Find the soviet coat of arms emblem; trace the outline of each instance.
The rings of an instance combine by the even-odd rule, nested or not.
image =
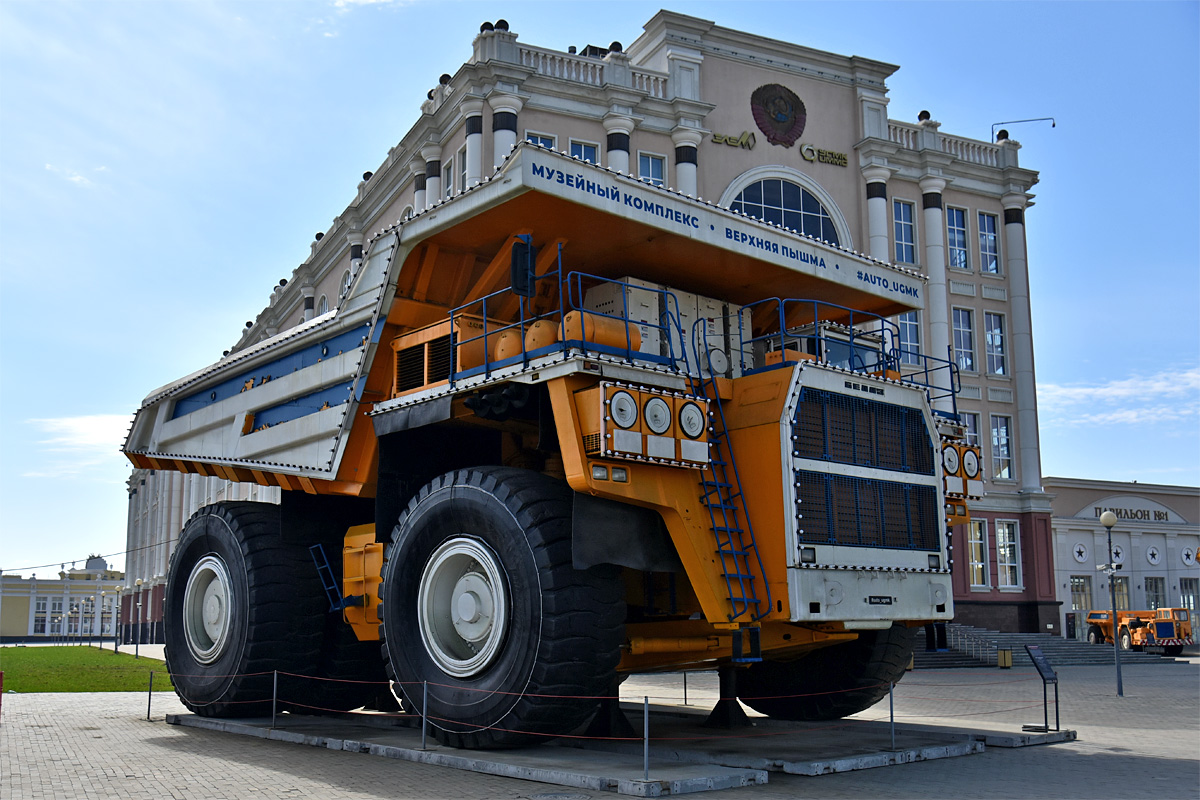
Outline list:
[[[771,144],[791,147],[802,134],[806,123],[806,110],[804,104],[796,94],[789,89],[779,84],[769,84],[758,87],[751,95],[751,110],[756,123]]]

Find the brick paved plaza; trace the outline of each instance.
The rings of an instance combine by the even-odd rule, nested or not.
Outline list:
[[[90,798],[511,798],[560,800],[618,795],[491,776],[371,756],[244,737],[165,724],[165,714],[186,712],[173,694],[155,693],[148,723],[146,694],[5,694],[0,719],[0,799],[11,800]],[[834,798],[982,797],[1009,798],[1200,798],[1200,671],[1195,663],[1129,667],[1124,670],[1125,698],[1116,698],[1113,668],[1060,667],[1062,727],[1078,731],[1078,742],[1018,748],[990,748],[983,754],[816,777],[771,773],[769,785],[707,793],[697,797],[758,799],[803,797]],[[1022,723],[1041,722],[1041,685],[1033,672],[1020,666],[1015,670],[971,669],[911,672],[895,690],[897,724],[914,724],[1019,732]],[[682,676],[666,675],[627,680],[622,693],[631,700],[648,694],[654,703],[682,702]],[[688,684],[689,703],[703,706],[715,696],[715,676],[693,675]],[[866,719],[887,719],[887,701],[859,716]]]

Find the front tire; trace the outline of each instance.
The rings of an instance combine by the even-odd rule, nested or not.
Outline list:
[[[1120,649],[1124,651],[1130,651],[1133,649],[1132,640],[1130,633],[1127,628],[1122,628],[1119,635]]]
[[[273,671],[304,675],[313,674],[320,645],[321,599],[314,569],[302,549],[281,543],[279,507],[263,503],[229,502],[202,507],[185,524],[170,564],[165,600],[165,662],[180,699],[195,714],[212,717],[257,716],[271,713]],[[301,697],[302,691],[280,675],[280,698]]]
[[[1102,644],[1106,638],[1101,629],[1097,626],[1091,626],[1088,631],[1087,638],[1087,642],[1093,645]]]
[[[624,605],[616,567],[573,568],[571,552],[571,491],[564,483],[525,470],[489,467],[449,472],[426,485],[409,504],[393,534],[382,585],[384,653],[390,675],[398,682],[409,707],[421,710],[427,681],[428,697],[427,716],[435,737],[446,745],[469,748],[509,747],[545,741],[585,724],[612,683],[623,634]]]
[[[799,721],[814,721],[838,719],[867,709],[887,695],[889,686],[902,678],[912,657],[912,639],[908,628],[895,624],[890,629],[861,632],[855,641],[826,647],[791,662],[760,661],[738,674],[738,698],[755,710],[772,718]]]

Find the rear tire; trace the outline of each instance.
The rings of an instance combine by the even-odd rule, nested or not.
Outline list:
[[[856,641],[822,648],[792,662],[760,661],[738,674],[738,698],[753,709],[773,718],[800,721],[814,721],[838,719],[867,709],[887,695],[889,686],[902,678],[912,657],[912,639],[910,630],[896,623],[888,630],[862,631]]]
[[[315,570],[303,549],[281,543],[279,507],[264,503],[228,502],[203,507],[184,526],[170,564],[165,601],[166,665],[180,699],[195,714],[212,717],[257,716],[270,714],[274,671],[312,676],[319,651],[322,597]],[[311,687],[302,686],[302,679],[279,675],[280,709],[289,707],[287,701],[310,697]]]
[[[612,683],[623,635],[624,606],[617,568],[605,566],[576,571],[571,558],[571,490],[563,483],[526,470],[490,467],[451,472],[427,484],[410,502],[394,532],[384,568],[382,592],[384,653],[390,675],[397,681],[409,708],[421,710],[427,680],[429,723],[435,737],[446,745],[468,748],[494,748],[539,743],[579,727],[591,717]]]
[[[1091,626],[1088,631],[1087,636],[1087,642],[1093,645],[1102,644],[1106,638],[1101,629],[1097,626]]]
[[[1122,628],[1119,635],[1120,639],[1120,649],[1124,651],[1130,651],[1133,649],[1132,640],[1129,630],[1125,628]]]
[[[1183,650],[1183,645],[1171,645],[1167,646],[1164,646],[1164,654],[1169,657],[1177,657],[1181,655]]]

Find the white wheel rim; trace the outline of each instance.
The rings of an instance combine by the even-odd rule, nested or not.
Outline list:
[[[194,659],[201,664],[211,664],[222,656],[230,640],[230,604],[232,584],[227,566],[220,558],[214,555],[207,555],[195,565],[187,579],[183,605],[183,627],[188,647]]]
[[[481,542],[467,537],[457,537],[444,542],[430,558],[421,576],[418,599],[418,615],[422,641],[427,653],[444,672],[459,679],[478,675],[494,661],[502,645],[507,625],[507,589],[503,570],[494,553]]]

